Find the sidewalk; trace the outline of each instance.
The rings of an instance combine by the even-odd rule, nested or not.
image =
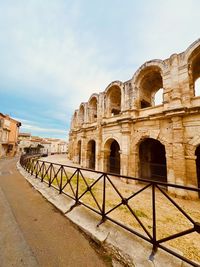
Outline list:
[[[42,197],[23,177],[16,168],[16,159],[7,159],[5,160],[0,160],[0,266],[3,267],[54,267],[66,267],[70,266],[77,267],[100,267],[111,266],[111,261],[104,257],[102,250],[97,254],[97,248],[67,219],[53,206]]]

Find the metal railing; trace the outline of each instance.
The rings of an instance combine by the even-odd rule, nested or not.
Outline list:
[[[182,192],[189,192],[197,194],[200,192],[200,188],[196,188],[150,180],[131,177],[91,170],[66,165],[62,165],[28,157],[22,156],[20,162],[23,168],[28,172],[41,180],[41,182],[46,182],[50,188],[51,186],[57,189],[60,193],[64,194],[74,200],[75,204],[70,208],[69,212],[75,207],[80,204],[100,215],[101,219],[98,226],[107,220],[109,220],[146,241],[152,244],[152,253],[149,258],[152,260],[158,248],[163,250],[189,264],[192,266],[199,267],[200,264],[184,256],[165,243],[171,241],[177,238],[185,236],[192,233],[197,233],[200,239],[200,221],[194,220],[190,214],[182,208],[167,191],[178,190]],[[188,221],[191,226],[177,232],[162,237],[158,237],[157,232],[158,228],[157,223],[157,209],[159,208],[156,203],[157,194],[163,197]],[[147,191],[150,197],[152,206],[150,218],[152,222],[152,227],[148,227],[142,220],[140,215],[130,203],[134,199],[145,191]],[[136,227],[131,227],[127,224],[122,222],[111,216],[113,212],[120,211],[123,206],[126,210],[134,219],[140,227],[142,231],[137,231]],[[115,181],[117,180],[115,179],[129,181],[130,185],[125,186],[133,188],[134,184],[140,183],[140,187],[137,187],[137,191],[132,192],[125,196],[117,186]],[[114,192],[119,200],[117,204],[112,204],[112,206],[108,206],[109,195],[111,190]],[[100,189],[99,194],[98,198],[95,189],[98,185]],[[89,195],[91,201],[88,203],[85,199]],[[88,178],[90,172],[93,176],[93,178]],[[144,199],[143,205],[145,205],[146,200]],[[110,191],[107,193],[108,187]],[[165,228],[165,224],[161,227]]]

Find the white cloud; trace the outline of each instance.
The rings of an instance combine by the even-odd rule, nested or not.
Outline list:
[[[55,128],[43,127],[41,126],[37,123],[33,121],[18,118],[14,118],[17,120],[21,122],[22,124],[22,126],[20,128],[20,132],[26,131],[24,132],[30,132],[34,134],[36,133],[39,134],[46,135],[46,137],[51,136],[53,134],[61,135],[63,136],[67,136],[68,132],[67,130],[59,129]]]
[[[86,101],[93,92],[103,90],[112,79],[112,71],[105,71],[104,67],[98,64],[100,47],[95,46],[91,40],[88,40],[89,46],[82,45],[76,32],[73,31],[70,24],[66,18],[68,14],[64,17],[60,18],[62,20],[55,21],[59,17],[54,17],[55,4],[47,5],[47,2],[39,8],[39,13],[36,9],[37,5],[26,4],[19,9],[14,5],[10,7],[9,12],[12,16],[9,27],[6,34],[9,38],[9,43],[12,43],[11,50],[10,61],[5,56],[6,71],[5,75],[13,83],[18,83],[22,87],[16,86],[15,90],[22,93],[26,87],[26,95],[41,97],[46,97],[47,101],[49,97],[55,97],[61,104],[64,100],[69,109],[76,106],[81,101]],[[72,4],[70,10],[69,15],[74,21],[78,20],[80,13],[80,7],[76,4]],[[44,20],[44,15],[42,11],[46,5],[48,17]],[[56,12],[60,12],[58,3]],[[18,23],[14,24],[17,18]],[[60,34],[55,33],[60,30]],[[100,84],[103,88],[98,88]],[[30,89],[34,87],[34,92]],[[27,17],[27,23],[24,22]],[[25,13],[29,14],[24,17]],[[31,7],[34,10],[30,11]],[[5,66],[2,71],[4,72]]]
[[[42,109],[42,102],[50,104],[41,113],[41,117],[63,122],[63,126],[68,124],[74,109],[79,107],[79,103],[87,101],[92,93],[103,91],[112,80],[126,80],[130,79],[139,66],[148,60],[156,58],[165,59],[173,53],[178,53],[186,49],[193,41],[199,37],[199,16],[200,2],[196,0],[177,0],[127,1],[125,5],[122,1],[99,2],[62,0],[56,1],[42,0],[19,1],[9,0],[0,4],[2,13],[0,17],[0,25],[4,25],[1,30],[0,41],[1,60],[0,65],[0,90],[6,88],[16,95],[22,94],[36,103],[39,101]],[[38,126],[41,130],[53,128],[45,124],[45,127]],[[30,123],[25,122],[25,124],[34,126]],[[31,119],[34,114],[29,114]],[[35,109],[39,108],[35,103]],[[38,117],[39,112],[35,112]]]

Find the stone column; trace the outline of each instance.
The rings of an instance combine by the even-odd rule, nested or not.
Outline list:
[[[103,150],[102,144],[103,146],[102,141],[102,129],[101,125],[98,125],[97,130],[97,132],[96,137],[97,135],[96,144],[96,154],[95,169],[101,171],[103,171],[103,153],[102,148]]]
[[[120,174],[123,175],[127,176],[129,173],[129,164],[130,146],[130,133],[131,133],[129,124],[127,123],[123,124],[122,123],[121,134],[122,132],[121,143],[121,147],[120,164]]]
[[[123,85],[121,88],[121,112],[122,112],[127,109],[125,107],[125,101],[126,103],[125,99],[126,101],[125,94],[125,88]]]
[[[179,85],[181,89],[182,95],[182,103],[184,107],[189,107],[191,103],[191,96],[194,96],[194,87],[192,83],[192,91],[190,88],[190,81],[191,74],[188,72],[191,72],[191,70],[188,71],[188,66],[187,64],[179,70]]]
[[[103,152],[103,170],[104,172],[108,172],[109,168],[110,160],[109,162],[110,153],[110,149],[105,149],[101,152]]]
[[[98,170],[104,172],[105,171],[104,168],[104,150],[100,148],[99,147],[98,160]]]
[[[184,139],[183,141],[184,135],[184,131],[182,123],[182,117],[179,117],[177,116],[172,118],[173,130],[173,146],[172,150],[173,156],[173,167],[174,177],[175,183],[183,185],[187,184],[186,183],[186,175],[185,160],[185,156]],[[184,190],[177,189],[176,192],[177,194],[181,195],[185,195],[185,194]]]
[[[172,92],[171,90],[171,95],[170,108],[177,108],[182,106],[181,99],[181,94],[179,84],[179,68],[178,70],[179,65],[178,56],[177,54],[173,54],[170,58],[170,66],[171,64],[170,73],[170,88],[173,88]]]
[[[194,187],[198,187],[197,175],[196,168],[196,156],[185,156],[185,158],[187,174],[188,179],[187,180],[187,186]],[[198,192],[187,191],[190,198],[194,199],[198,199]]]
[[[81,167],[86,168],[87,166],[87,140],[85,136],[85,133],[82,133],[81,142],[81,165],[80,163]]]

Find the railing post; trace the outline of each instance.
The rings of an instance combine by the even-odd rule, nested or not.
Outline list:
[[[51,186],[52,172],[52,162],[50,165],[50,171],[49,184],[49,188]],[[48,175],[48,174],[47,173],[47,175]]]
[[[153,215],[152,213],[153,217],[153,253],[155,254],[157,250],[157,244],[156,229],[156,209],[155,194],[155,185],[156,184],[152,183],[152,209]]]
[[[39,162],[37,160],[36,165],[35,179],[36,178],[38,177],[39,167]]]
[[[31,167],[31,175],[33,175],[33,170],[34,166],[33,162],[34,164],[34,160],[32,158],[31,160],[31,165],[30,163]]]
[[[78,204],[78,200],[79,186],[79,173],[80,171],[78,167],[77,169],[77,180],[76,193],[75,199],[76,203],[77,206]]]
[[[102,213],[101,211],[102,218],[101,220],[97,225],[98,228],[104,221],[105,223],[106,218],[105,217],[106,201],[106,175],[104,172],[103,179],[103,193],[102,208]]]
[[[41,182],[43,182],[44,176],[44,167],[45,163],[43,161],[42,165],[41,174]]]
[[[63,166],[62,164],[61,171],[61,175],[59,188],[59,192],[61,195],[62,191],[63,177]]]
[[[102,222],[105,218],[105,211],[106,197],[106,176],[104,173],[103,182],[103,196],[102,211]]]

